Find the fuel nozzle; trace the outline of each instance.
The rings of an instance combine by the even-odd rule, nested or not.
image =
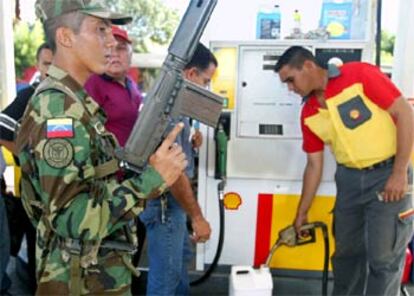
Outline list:
[[[217,167],[216,172],[216,178],[219,179],[225,180],[225,179],[227,175],[226,169],[227,163],[227,148],[228,138],[223,125],[220,121],[215,137],[216,143],[216,156],[217,158],[216,163]]]
[[[296,231],[293,225],[288,226],[280,231],[279,232],[278,238],[276,242],[273,246],[266,260],[265,266],[269,266],[272,257],[274,253],[279,246],[284,245],[291,247],[312,243],[316,241],[315,228],[318,226],[314,223],[308,223],[310,224],[305,224],[301,226],[299,235]],[[306,233],[306,235],[301,235],[302,232]]]
[[[280,231],[279,232],[278,240],[277,240],[276,244],[280,245],[295,246],[297,243],[297,234],[293,225],[292,225],[285,228]]]
[[[279,235],[277,240],[270,251],[265,263],[264,267],[269,267],[272,258],[277,248],[282,245],[285,245],[289,247],[293,247],[310,243],[315,242],[316,238],[315,229],[319,227],[322,231],[324,246],[324,259],[322,281],[322,294],[323,296],[327,295],[328,279],[329,257],[330,252],[329,250],[329,246],[328,229],[326,224],[319,221],[314,222],[302,225],[298,233],[296,231],[293,225],[291,225],[279,231]]]
[[[218,189],[219,199],[222,201],[224,198],[224,189],[226,185],[226,178],[227,174],[226,170],[227,164],[227,148],[228,138],[222,123],[220,122],[217,129],[215,137],[216,145],[216,173],[215,178],[221,180],[218,185]]]

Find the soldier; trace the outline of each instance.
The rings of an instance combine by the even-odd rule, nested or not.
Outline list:
[[[131,272],[136,272],[129,259],[136,246],[136,240],[129,226],[135,217],[141,212],[144,199],[158,196],[182,174],[187,162],[180,146],[172,144],[183,126],[179,123],[150,158],[148,167],[140,174],[118,183],[114,173],[120,169],[113,153],[116,140],[103,126],[104,114],[95,102],[84,92],[83,85],[92,73],[103,74],[115,40],[112,35],[111,24],[125,24],[132,18],[111,12],[102,5],[102,1],[88,0],[36,0],[36,12],[44,25],[46,36],[55,56],[46,79],[39,85],[26,110],[16,142],[16,146],[22,170],[22,197],[25,208],[37,228],[37,264],[38,294],[57,294],[76,295],[109,293],[120,294],[130,294]]]

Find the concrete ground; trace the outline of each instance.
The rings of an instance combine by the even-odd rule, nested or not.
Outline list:
[[[300,278],[289,276],[282,276],[274,275],[273,280],[273,295],[282,296],[295,295],[321,295],[321,289],[322,283],[320,279],[316,278]],[[228,295],[229,279],[229,273],[220,271],[212,273],[212,276],[203,283],[195,287],[191,287],[190,295]],[[12,280],[12,286],[7,295],[33,295],[27,288],[28,276],[26,270],[26,264],[19,256],[18,258],[12,257],[10,262],[8,271]],[[147,271],[143,268],[140,278],[134,280],[132,290],[134,295],[145,295],[145,286],[147,275]],[[197,279],[202,274],[191,270],[190,275],[191,280]],[[410,284],[407,288],[409,294],[414,296],[414,286]],[[330,278],[328,286],[328,296],[332,289],[332,281]],[[243,295],[252,295],[256,294],[252,291]]]
[[[322,295],[322,285],[321,274],[315,273],[304,274],[298,277],[297,273],[282,271],[272,271],[273,283],[273,295],[282,296],[295,295]],[[7,295],[33,295],[28,286],[28,282],[27,266],[25,261],[26,247],[24,242],[18,257],[11,257],[8,268],[8,272],[12,281],[12,286]],[[229,295],[229,283],[230,267],[220,266],[207,280],[199,285],[190,287],[190,295]],[[146,255],[146,243],[144,243],[143,254],[139,263],[141,274],[140,278],[133,278],[132,287],[132,291],[133,295],[145,295],[148,266],[148,259]],[[189,270],[190,282],[197,279],[204,273],[199,271]],[[414,296],[414,283],[405,287],[408,294]],[[328,283],[328,295],[330,295],[332,290],[332,279],[330,275]],[[244,296],[258,294],[251,291],[245,291]]]

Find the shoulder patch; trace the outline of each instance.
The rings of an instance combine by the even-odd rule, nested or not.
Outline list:
[[[68,140],[64,139],[51,139],[46,142],[43,151],[43,156],[47,164],[51,167],[58,169],[64,168],[68,166],[72,162],[74,155],[74,150],[72,144]]]
[[[46,136],[48,139],[57,138],[72,138],[74,135],[74,128],[73,119],[71,118],[55,118],[51,119],[47,119],[47,131]]]

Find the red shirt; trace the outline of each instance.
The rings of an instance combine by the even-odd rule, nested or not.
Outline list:
[[[129,78],[126,79],[126,86],[124,86],[107,75],[99,75],[93,74],[88,80],[85,86],[85,88],[90,96],[96,101],[105,112],[107,116],[107,120],[105,124],[106,129],[114,134],[122,148],[124,146],[131,132],[139,114],[139,108],[142,101],[142,96],[135,83]]]
[[[358,83],[362,83],[365,95],[374,103],[384,110],[388,109],[392,105],[395,100],[401,96],[400,92],[387,76],[380,71],[377,67],[366,63],[356,62],[350,62],[338,68],[339,72],[334,74],[328,71],[329,80],[325,92],[325,100],[328,100],[341,92],[346,88]],[[315,96],[310,96],[306,101],[302,109],[301,118],[301,125],[303,137],[303,150],[307,153],[322,151],[324,147],[323,141],[308,128],[304,123],[306,118],[316,114],[321,107]]]

